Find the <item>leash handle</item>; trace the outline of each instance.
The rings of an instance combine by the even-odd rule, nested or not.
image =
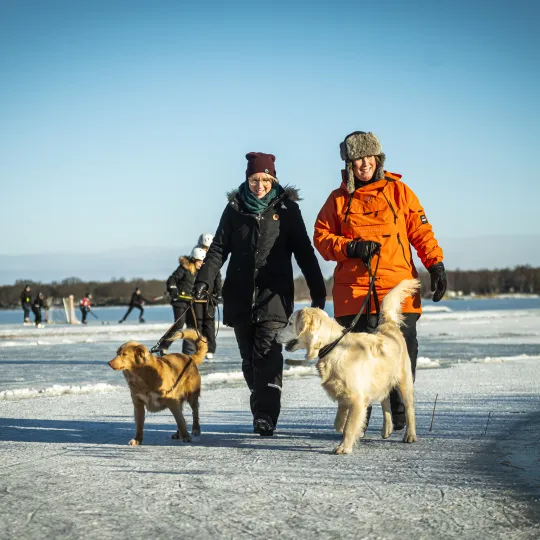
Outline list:
[[[368,260],[367,269],[370,280],[368,290],[365,298],[360,310],[352,322],[344,331],[344,335],[348,333],[355,327],[363,313],[364,309],[366,309],[366,316],[369,316],[369,303],[371,295],[375,287],[375,280],[380,260],[380,254],[378,255],[375,271],[372,274],[371,268],[372,256]]]

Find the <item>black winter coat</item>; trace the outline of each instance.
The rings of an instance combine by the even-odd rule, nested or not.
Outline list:
[[[289,187],[284,189],[278,186],[279,194],[261,214],[252,214],[244,205],[238,196],[238,189],[229,194],[229,202],[223,213],[213,241],[207,253],[204,264],[196,280],[204,282],[210,287],[221,267],[230,255],[223,290],[223,314],[224,324],[231,326],[269,321],[286,322],[292,313],[294,304],[294,283],[291,257],[293,253],[307,282],[312,299],[326,298],[325,283],[297,203],[299,198],[296,189]]]
[[[131,297],[129,305],[132,307],[139,306],[143,307],[142,306],[146,300],[142,295],[143,294],[134,292]]]
[[[44,298],[38,295],[34,300],[32,305],[34,310],[35,309],[47,309],[47,305]]]
[[[167,291],[170,296],[170,301],[171,305],[179,305],[184,302],[191,300],[193,287],[195,282],[195,278],[197,274],[197,270],[194,262],[188,257],[182,255],[179,259],[179,266],[168,279],[166,283]]]
[[[20,297],[21,299],[21,304],[24,308],[25,304],[26,306],[32,303],[31,294],[31,292],[24,290],[23,290]]]

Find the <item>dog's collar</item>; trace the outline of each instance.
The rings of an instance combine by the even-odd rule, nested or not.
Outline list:
[[[348,332],[346,328],[340,337],[326,345],[322,347],[319,351],[318,358],[321,359],[328,355]]]

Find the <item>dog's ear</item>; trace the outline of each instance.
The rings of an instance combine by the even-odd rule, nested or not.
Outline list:
[[[303,335],[303,340],[306,344],[306,348],[307,350],[305,358],[311,360],[317,358],[320,348],[324,345],[321,341],[320,336],[320,331],[322,322],[320,314],[311,308],[305,308],[301,311],[300,322],[297,318],[297,327],[296,327],[298,336]]]
[[[141,365],[145,363],[148,352],[147,348],[144,345],[140,344],[135,346],[133,350],[135,363],[138,365]]]
[[[303,308],[302,310],[298,310],[294,315],[295,317],[294,321],[294,325],[296,336],[298,336],[303,332],[304,324],[304,315],[305,311]]]

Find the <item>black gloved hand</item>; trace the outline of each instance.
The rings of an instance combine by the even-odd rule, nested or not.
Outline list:
[[[208,296],[205,294],[208,290],[208,284],[204,282],[200,281],[196,281],[193,290],[193,296],[195,300],[203,300],[205,296]]]
[[[346,253],[348,257],[355,258],[359,258],[367,265],[370,258],[374,255],[380,251],[381,244],[377,242],[368,240],[368,241],[361,240],[355,239],[348,243],[346,247]]]
[[[432,300],[435,302],[439,302],[443,297],[446,291],[447,287],[447,278],[443,262],[439,262],[428,269],[431,276],[431,290],[433,293]]]
[[[326,297],[322,297],[318,298],[312,299],[311,307],[314,308],[318,308],[322,310],[324,310],[325,305],[326,301]]]

